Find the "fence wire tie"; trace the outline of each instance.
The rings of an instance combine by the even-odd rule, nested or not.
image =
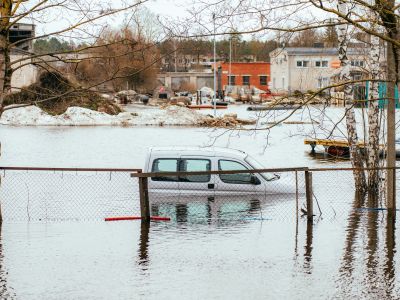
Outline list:
[[[112,172],[110,170],[109,177],[109,181],[113,180],[112,179]]]

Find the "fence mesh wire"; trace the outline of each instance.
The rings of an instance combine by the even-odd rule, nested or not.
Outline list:
[[[148,178],[151,215],[170,217],[173,222],[226,222],[250,219],[264,219],[295,220],[306,213],[305,172],[293,171],[275,173],[276,178],[260,184],[237,182],[246,178],[241,174],[227,174],[194,175],[172,178]],[[138,177],[131,177],[131,172],[99,171],[63,171],[3,170],[0,175],[1,179],[0,197],[3,220],[8,221],[73,221],[102,220],[109,217],[140,216],[140,203]],[[313,172],[313,204],[315,217],[334,218],[347,217],[354,207],[354,183],[352,171],[338,170]],[[400,172],[397,170],[397,193],[400,192]],[[385,207],[385,200],[383,196],[378,206]]]
[[[90,171],[80,172],[52,171],[8,171],[2,171],[0,194],[2,205],[3,220],[22,221],[28,220],[35,221],[46,220],[50,221],[69,220],[98,220],[112,216],[136,215],[140,214],[137,178],[130,178],[130,172],[108,172]]]
[[[304,172],[291,172],[274,173],[277,177],[272,180],[257,184],[246,182],[246,177],[251,174],[216,174],[203,178],[198,175],[194,175],[189,178],[149,178],[149,196],[152,215],[169,216],[172,220],[181,221],[200,222],[216,220],[220,222],[253,219],[294,219],[296,215],[296,209],[305,203],[305,187]],[[165,181],[173,179],[177,181]],[[208,187],[212,181],[212,187]]]

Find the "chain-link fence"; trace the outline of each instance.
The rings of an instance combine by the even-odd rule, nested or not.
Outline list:
[[[167,216],[176,221],[204,222],[215,221],[221,222],[252,219],[282,219],[293,218],[296,214],[297,208],[305,203],[305,181],[304,172],[293,169],[288,171],[276,170],[272,172],[248,173],[240,171],[221,172],[217,171],[195,175],[197,172],[165,175],[159,174],[147,178],[148,183],[150,210],[151,215],[158,215]]]
[[[142,216],[141,200],[147,198],[150,215],[167,217],[176,222],[215,222],[219,223],[248,220],[295,220],[310,213],[312,203],[314,217],[333,218],[347,217],[352,210],[356,209],[353,174],[351,169],[320,170],[303,168],[226,171],[142,173],[137,169],[56,169],[34,168],[2,168],[1,173],[1,184],[0,193],[2,216],[4,221],[63,221],[104,220],[104,218]],[[386,206],[385,197],[380,197],[376,207],[367,207],[382,212]],[[141,180],[147,181],[145,186],[139,184]],[[312,181],[306,175],[312,173]],[[307,183],[311,189],[307,190]]]
[[[131,177],[131,173],[141,170],[131,169],[122,170],[114,169],[74,169],[6,168],[1,171],[1,182],[0,195],[3,220],[8,221],[49,221],[100,220],[110,216],[140,215],[140,210],[137,179]]]

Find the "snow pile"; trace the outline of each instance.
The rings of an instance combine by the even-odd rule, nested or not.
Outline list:
[[[5,111],[0,120],[0,124],[7,125],[48,126],[79,126],[102,125],[123,126],[146,125],[155,125],[159,126],[168,125],[197,125],[203,122],[207,117],[189,109],[184,107],[170,106],[162,110],[154,109],[137,113],[125,112],[116,115],[112,115],[79,107],[69,107],[66,112],[60,115],[52,116],[43,111],[39,108],[35,106],[28,107],[18,108]]]
[[[163,110],[143,112],[137,117],[129,121],[129,124],[136,125],[197,125],[201,122],[207,117],[197,112],[192,110],[185,107],[173,106],[169,106]]]

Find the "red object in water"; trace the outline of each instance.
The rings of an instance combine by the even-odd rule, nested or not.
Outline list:
[[[138,216],[133,216],[131,217],[113,217],[105,218],[105,221],[117,221],[134,220],[141,220],[142,218]],[[150,219],[150,220],[157,221],[170,221],[170,218],[168,217],[155,216],[151,216]]]

